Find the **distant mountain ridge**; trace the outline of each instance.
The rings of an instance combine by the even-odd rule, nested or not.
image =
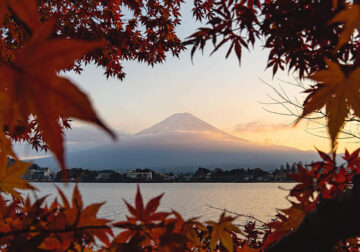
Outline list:
[[[149,168],[160,171],[192,171],[201,166],[212,168],[220,167],[226,169],[244,167],[270,169],[278,168],[282,163],[299,161],[308,162],[317,158],[316,152],[307,152],[283,146],[267,145],[256,144],[224,132],[189,113],[176,113],[158,123],[131,136],[122,138],[117,142],[86,150],[67,153],[66,161],[69,168],[78,167],[92,169],[106,169],[123,170],[139,168]],[[52,157],[33,160],[40,165],[56,169],[57,163]]]

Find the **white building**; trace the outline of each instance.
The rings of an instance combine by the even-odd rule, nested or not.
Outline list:
[[[132,171],[128,170],[127,174],[127,178],[133,179],[137,179],[152,180],[152,175],[153,175],[151,170],[149,169],[137,169]]]
[[[47,168],[43,168],[36,165],[32,165],[34,166],[30,166],[29,168],[23,176],[24,179],[31,180],[48,180],[50,177],[50,169],[46,167]]]

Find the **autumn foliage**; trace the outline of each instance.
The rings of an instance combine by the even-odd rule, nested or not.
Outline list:
[[[357,210],[355,202],[360,193],[360,149],[350,153],[346,151],[343,157],[344,163],[339,164],[335,153],[338,134],[347,119],[360,117],[360,47],[359,40],[360,6],[357,1],[335,0],[331,1],[251,0],[194,0],[193,15],[198,20],[207,22],[182,43],[174,31],[180,23],[180,1],[64,0],[0,0],[0,127],[0,209],[0,251],[239,251],[285,251],[277,248],[291,244],[289,251],[296,251],[307,242],[316,248],[330,248],[336,251],[359,251],[358,239],[360,232],[358,217],[353,215]],[[103,203],[84,206],[77,185],[70,201],[59,188],[59,199],[49,202],[45,197],[32,201],[18,190],[38,190],[21,177],[30,165],[20,161],[12,149],[12,141],[28,141],[36,149],[50,149],[56,157],[61,168],[66,171],[64,159],[63,130],[70,127],[71,117],[95,124],[114,137],[113,133],[99,118],[86,95],[68,79],[59,75],[61,71],[73,70],[80,73],[82,64],[94,63],[103,67],[106,76],[124,78],[121,61],[135,60],[152,65],[163,61],[168,51],[177,57],[187,44],[192,46],[191,54],[204,49],[207,42],[213,43],[213,53],[228,44],[227,58],[233,50],[240,61],[243,49],[263,38],[269,51],[268,67],[275,73],[280,69],[294,70],[301,79],[307,78],[316,82],[307,91],[302,117],[325,108],[332,149],[331,155],[318,151],[321,161],[298,167],[299,172],[289,176],[298,183],[289,192],[290,208],[278,210],[278,214],[268,223],[249,216],[237,224],[245,216],[223,212],[217,220],[201,221],[195,218],[186,220],[176,211],[162,212],[158,210],[162,194],[144,204],[139,187],[133,205],[125,201],[130,215],[123,221],[97,218],[97,214]],[[310,220],[316,220],[316,228],[312,228]],[[9,162],[8,156],[14,158],[15,162]],[[306,230],[318,235],[312,237]],[[336,217],[331,219],[322,216]]]

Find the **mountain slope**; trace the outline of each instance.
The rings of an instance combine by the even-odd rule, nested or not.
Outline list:
[[[224,135],[228,135],[228,134],[216,128],[202,120],[189,113],[177,113],[172,115],[160,122],[152,126],[137,133],[136,135],[148,135],[165,133],[172,132],[199,132],[206,133],[204,132],[215,134]]]
[[[282,146],[266,145],[255,144],[228,134],[218,129],[188,113],[179,113],[171,116],[157,124],[132,136],[122,138],[116,143],[104,145],[99,147],[77,152],[68,153],[66,157],[69,168],[75,167],[79,167],[91,169],[108,169],[123,170],[139,168],[151,168],[155,170],[178,171],[191,171],[196,169],[200,166],[205,166],[211,168],[222,167],[220,168],[259,167],[266,169],[277,169],[282,163],[300,161],[308,162],[317,158],[315,152],[306,152],[295,149]],[[57,167],[56,163],[52,157],[37,159],[35,162],[42,166]]]

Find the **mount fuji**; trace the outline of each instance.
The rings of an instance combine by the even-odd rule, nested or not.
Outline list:
[[[211,168],[219,167],[223,169],[257,167],[270,170],[278,168],[282,164],[287,162],[291,163],[299,161],[308,162],[318,159],[314,151],[302,151],[294,148],[272,145],[260,145],[232,135],[220,130],[189,113],[177,113],[156,124],[133,135],[121,137],[117,142],[80,151],[68,152],[66,156],[66,161],[69,168],[79,167],[87,169],[110,169],[123,171],[128,169],[143,168],[150,168],[157,171],[181,172],[194,171],[200,166]],[[57,164],[53,157],[48,157],[32,160],[38,165],[57,169]]]
[[[164,120],[156,124],[149,128],[142,130],[135,135],[146,135],[159,134],[173,132],[185,132],[212,133],[222,135],[228,135],[228,134],[216,128],[202,120],[189,113],[177,113],[170,116]]]

